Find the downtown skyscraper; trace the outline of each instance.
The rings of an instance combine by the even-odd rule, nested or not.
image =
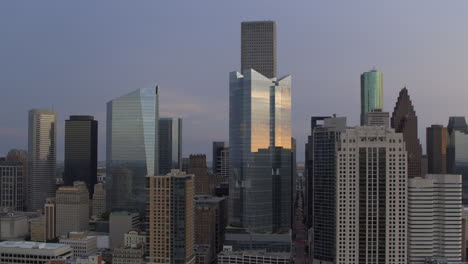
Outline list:
[[[158,86],[154,86],[149,88],[141,88],[122,96],[107,103],[107,146],[106,183],[108,199],[108,208],[112,211],[117,210],[138,211],[144,214],[147,201],[146,176],[158,175],[158,122],[159,118],[158,95]]]
[[[468,207],[468,126],[466,122],[465,117],[461,116],[454,116],[449,118],[447,129],[448,134],[447,151],[447,172],[451,174],[462,174],[463,192],[463,205]]]
[[[28,211],[35,211],[43,208],[47,198],[55,196],[55,177],[56,155],[56,132],[57,128],[56,121],[56,114],[54,110],[38,109],[29,110],[28,143],[28,171],[29,169],[27,184],[28,182]]]
[[[160,118],[159,121],[159,174],[164,175],[168,173],[173,169],[182,169],[182,118]]]
[[[94,191],[94,186],[97,182],[97,159],[98,123],[93,116],[70,116],[69,120],[65,120],[65,160],[63,178],[65,185],[72,186],[75,181],[84,181],[89,192],[89,198],[92,198]]]
[[[271,46],[276,48],[275,29],[275,24],[271,21],[265,22],[242,22],[242,44],[241,49],[242,73],[236,72],[230,72],[230,122],[229,126],[230,164],[229,189],[230,201],[230,225],[240,227],[250,232],[275,232],[289,229],[291,220],[291,181],[292,175],[291,148],[291,75],[276,79],[276,55],[275,48],[271,52]],[[254,41],[259,36],[265,36],[263,41]],[[256,49],[244,44],[249,43],[255,44]],[[245,61],[257,61],[249,65]],[[266,24],[272,26],[267,29]]]
[[[361,73],[361,125],[366,125],[366,113],[371,112],[376,109],[383,109],[383,88],[382,73],[374,69],[372,71]]]

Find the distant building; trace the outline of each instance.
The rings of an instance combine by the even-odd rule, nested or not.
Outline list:
[[[447,128],[448,135],[447,150],[447,172],[451,174],[462,174],[463,190],[463,204],[468,206],[468,126],[466,122],[465,117],[450,117],[449,122]]]
[[[159,174],[164,175],[170,173],[171,169],[182,169],[182,118],[160,118],[159,121]]]
[[[46,217],[42,216],[30,220],[30,239],[31,241],[40,242],[46,242],[45,229],[45,218]]]
[[[229,178],[229,148],[225,142],[213,142],[213,151],[212,155],[213,159],[213,166],[212,164],[213,173],[222,177],[223,181],[227,182]]]
[[[69,119],[65,121],[65,148],[64,167],[63,178],[65,185],[70,186],[76,181],[80,181],[85,182],[88,190],[90,200],[93,196],[94,190],[94,186],[97,182],[97,159],[98,127],[98,121],[94,120],[94,116],[88,116],[72,115]]]
[[[21,163],[23,167],[22,172],[23,176],[22,174],[23,184],[22,182],[23,190],[22,192],[23,196],[23,207],[20,211],[25,211],[27,206],[28,184],[28,158],[27,151],[25,150],[11,149],[8,153],[6,157],[6,161],[17,162],[21,162]]]
[[[201,195],[197,195],[194,197],[195,205],[195,244],[207,244],[212,247],[212,251],[216,254],[222,250],[225,240],[226,227],[228,223],[228,204],[226,197],[221,197]]]
[[[108,211],[137,211],[142,214],[146,213],[147,202],[146,175],[157,175],[159,171],[158,167],[159,163],[159,135],[158,137],[159,129],[159,108],[158,85],[151,87],[138,89],[120,97],[112,100],[107,103],[107,127],[106,136],[107,142],[106,146],[107,150],[106,174],[107,204]]]
[[[195,260],[195,264],[208,264],[212,263],[213,259],[213,252],[211,247],[209,246],[211,245],[201,244],[195,244],[194,247]]]
[[[210,181],[211,175],[209,175],[208,169],[206,163],[206,155],[202,154],[198,154],[194,155],[190,155],[189,159],[188,170],[188,174],[194,174],[195,190],[195,194],[198,195],[203,195],[201,194],[209,195],[211,194],[210,185]]]
[[[139,245],[146,245],[146,239],[147,237],[146,232],[143,232],[138,229],[133,229],[128,232],[124,234],[124,247],[136,248]]]
[[[28,142],[28,211],[35,211],[43,208],[46,199],[55,195],[55,177],[56,149],[56,115],[55,111],[49,110],[34,109],[29,111]]]
[[[190,264],[195,263],[195,258],[193,253],[194,239],[194,204],[193,200],[194,190],[193,175],[187,174],[178,170],[173,170],[165,176],[149,176],[149,231],[148,235],[149,239],[149,262],[162,263],[185,263]],[[165,230],[173,230],[169,233]]]
[[[112,258],[112,263],[115,264],[141,264],[145,263],[144,260],[144,247],[140,245],[139,247],[135,248],[121,247],[114,249],[113,255]]]
[[[5,209],[16,211],[23,211],[24,207],[23,186],[24,182],[23,177],[23,171],[24,167],[22,163],[20,162],[0,161],[0,208]]]
[[[268,252],[260,250],[255,251],[251,250],[249,251],[223,251],[218,254],[218,264],[234,264],[232,263],[241,264],[255,264],[259,263],[280,264],[290,264],[290,256],[289,252],[279,253],[281,252]]]
[[[137,213],[132,213],[123,211],[121,212],[111,212],[109,219],[109,230],[110,248],[113,249],[124,246],[124,235],[135,227],[140,223],[140,215]]]
[[[97,253],[97,237],[93,236],[87,236],[87,233],[77,232],[70,232],[68,238],[60,238],[59,243],[68,245],[72,248],[73,252],[73,257],[76,258],[83,255],[93,255]]]
[[[55,239],[57,236],[57,215],[56,198],[47,198],[44,206],[45,226],[45,235],[46,241],[49,240]]]
[[[49,263],[51,259],[61,258],[62,259],[72,259],[72,248],[68,245],[52,243],[40,243],[36,242],[16,241],[4,241],[0,243],[0,263],[24,263],[47,264]]]
[[[462,195],[462,182],[461,175],[453,175],[429,174],[424,178],[409,178],[408,199],[408,263],[415,264],[425,264],[425,258],[445,258],[449,263],[454,262],[459,263],[462,259],[462,215],[463,210],[461,201]]]
[[[29,231],[28,226],[28,216],[20,212],[11,212],[9,213],[0,213],[0,240],[24,240],[27,235]]]
[[[88,231],[89,211],[89,196],[85,182],[74,182],[74,186],[61,187],[57,190],[56,199],[56,230],[57,236],[61,236],[66,235],[70,232]]]
[[[391,127],[398,133],[402,133],[408,155],[408,177],[411,178],[423,176],[426,174],[422,172],[422,148],[418,136],[418,122],[415,110],[411,100],[408,94],[408,91],[405,86],[400,92],[391,118]]]
[[[106,204],[106,191],[103,183],[99,183],[94,186],[94,193],[92,199],[92,215],[99,217],[104,213],[107,211]]]
[[[182,158],[182,171],[187,173],[189,164],[189,158]]]
[[[441,125],[432,125],[431,127],[427,127],[426,132],[426,141],[428,172],[430,174],[447,174],[447,129]]]
[[[366,121],[365,125],[370,126],[381,126],[387,128],[391,127],[390,126],[389,114],[388,112],[384,112],[380,109],[376,108],[371,111],[366,113],[365,115],[365,119]]]
[[[360,79],[361,77],[361,125],[366,125],[366,114],[376,109],[383,109],[383,88],[382,73],[374,69],[370,71],[362,73]]]
[[[224,246],[231,247],[233,251],[256,250],[265,250],[268,252],[289,252],[291,248],[291,236],[289,233],[279,234],[270,234],[248,233],[244,231],[234,228],[226,230],[226,236]]]

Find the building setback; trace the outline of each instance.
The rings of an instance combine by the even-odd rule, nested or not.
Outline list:
[[[441,125],[432,125],[431,127],[427,127],[426,132],[426,142],[428,171],[426,171],[430,174],[447,174],[447,129]]]
[[[391,127],[398,133],[402,133],[408,155],[408,177],[411,178],[423,176],[422,171],[422,148],[418,136],[418,123],[416,113],[413,105],[408,93],[408,91],[405,86],[400,92],[391,118]]]
[[[337,150],[336,209],[336,239],[335,243],[337,264],[378,263],[407,263],[407,155],[402,134],[386,128],[377,126],[366,126],[354,128],[348,128],[341,135]]]
[[[149,176],[149,262],[154,263],[183,263],[191,264],[195,263],[195,256],[193,252],[194,240],[194,200],[193,202],[194,188],[193,175],[187,174],[178,170],[173,170],[165,176]],[[168,233],[166,230],[172,230]]]
[[[55,193],[55,173],[56,151],[56,111],[39,109],[34,109],[29,111],[28,140],[28,211],[35,211],[43,208],[44,203],[48,197],[53,197]]]
[[[94,191],[94,186],[97,182],[97,145],[98,123],[93,116],[70,116],[69,120],[65,120],[65,154],[63,178],[65,185],[71,186],[76,181],[81,181],[86,183],[90,199],[92,198]]]

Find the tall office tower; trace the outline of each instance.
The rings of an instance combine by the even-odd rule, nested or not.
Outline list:
[[[426,132],[426,143],[428,170],[429,174],[447,174],[447,129],[441,125],[432,125],[431,127],[427,127]]]
[[[106,204],[106,191],[104,187],[104,184],[100,183],[94,185],[94,192],[92,200],[92,215],[99,217],[104,213],[107,211]]]
[[[425,178],[418,177],[409,179],[408,196],[408,263],[415,264],[425,264],[425,258],[444,258],[450,263],[460,262],[462,255],[462,212],[463,210],[461,201],[462,195],[462,188],[461,175],[452,175],[428,174]]]
[[[447,154],[447,172],[451,174],[462,174],[463,190],[463,205],[468,206],[468,126],[465,120],[465,117],[450,117],[449,122],[447,128],[448,135]]]
[[[206,156],[203,154],[197,154],[193,155],[189,155],[189,159],[188,169],[187,173],[194,175],[195,194],[200,195],[204,194],[209,195],[213,193],[210,189],[210,181],[213,175],[209,175],[208,170],[206,163]]]
[[[377,71],[374,69],[369,72],[365,72],[361,74],[361,126],[366,124],[365,116],[366,118],[366,113],[370,112],[375,109],[383,109],[383,90],[382,73]]]
[[[86,187],[86,183],[77,181],[73,186],[59,187],[56,194],[56,221],[57,223],[56,228],[57,236],[61,236],[66,235],[70,232],[88,231],[89,209],[89,195]]]
[[[224,180],[228,180],[229,176],[229,148],[226,143],[227,142],[213,142],[212,161],[212,169],[213,173],[221,176]]]
[[[159,170],[161,175],[164,175],[168,173],[173,169],[182,169],[182,118],[159,118]]]
[[[178,170],[173,170],[165,176],[149,176],[149,262],[154,263],[186,263],[190,264],[195,263],[195,256],[193,255],[194,233],[194,188],[193,175],[187,174]]]
[[[365,125],[370,126],[382,126],[389,129],[390,125],[389,114],[388,112],[383,112],[382,109],[374,109],[371,111],[366,113],[365,116],[365,121],[366,121]]]
[[[230,225],[242,227],[251,232],[276,232],[290,228],[291,202],[291,111],[291,77],[287,76],[279,80],[267,78],[254,70],[250,69],[244,71],[243,75],[237,72],[230,72],[230,183]]]
[[[320,261],[334,263],[335,259],[336,221],[336,182],[337,169],[336,152],[341,133],[345,131],[346,127],[346,117],[311,117],[311,134],[306,145],[306,166],[307,184],[306,217],[308,226],[312,228],[312,257],[314,261]]]
[[[241,70],[242,74],[246,70],[253,69],[257,72],[270,79],[276,77],[277,69],[276,42],[276,23],[273,21],[255,21],[251,22],[241,22]]]
[[[22,164],[23,170],[22,168],[23,180],[22,184],[23,186],[23,207],[20,211],[26,210],[27,205],[28,185],[28,158],[27,151],[25,150],[13,149],[8,152],[6,157],[6,161],[19,162],[23,163]]]
[[[23,192],[23,164],[19,162],[0,161],[0,209],[7,209],[15,211],[22,211],[24,207]]]
[[[398,133],[402,133],[408,155],[408,177],[411,178],[423,176],[422,171],[422,148],[418,136],[418,126],[416,113],[406,87],[400,91],[391,119],[391,127]]]
[[[43,208],[46,198],[54,196],[55,188],[55,173],[56,151],[56,115],[55,111],[49,110],[34,109],[29,111],[28,142],[28,211],[35,211]]]
[[[45,236],[46,240],[51,240],[56,238],[57,237],[56,228],[57,224],[56,223],[56,198],[47,198],[44,206],[45,226]]]
[[[335,222],[336,226],[336,263],[407,263],[407,155],[402,134],[386,128],[377,126],[366,126],[347,129],[341,135],[340,142],[337,147],[336,212]]]
[[[137,210],[141,213],[145,213],[147,197],[146,180],[146,175],[157,175],[159,162],[158,153],[158,122],[159,118],[158,111],[158,86],[139,89],[113,100],[107,103],[107,145],[106,184],[108,200],[107,205],[110,211],[121,210],[131,211]]]
[[[65,185],[70,186],[76,181],[80,181],[85,182],[89,191],[89,198],[91,199],[94,192],[94,186],[97,182],[97,143],[98,123],[93,116],[70,116],[69,120],[65,120],[65,154],[63,178]]]

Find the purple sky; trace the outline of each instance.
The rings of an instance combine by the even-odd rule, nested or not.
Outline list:
[[[347,116],[349,125],[357,125],[359,117],[359,75],[374,66],[383,73],[385,110],[392,112],[399,89],[406,85],[415,106],[419,121],[420,139],[425,140],[425,127],[433,123],[447,124],[449,115],[466,115],[468,108],[468,33],[468,0],[440,1],[419,0],[384,1],[275,1],[271,0],[237,1],[202,0],[198,1],[124,1],[116,0],[84,1],[0,1],[0,157],[11,148],[27,148],[27,111],[32,108],[54,108],[58,113],[58,161],[63,159],[64,120],[71,114],[94,115],[99,121],[99,160],[105,160],[105,102],[136,89],[156,83],[160,85],[160,115],[184,117],[184,154],[205,153],[211,158],[211,141],[228,139],[228,72],[240,69],[240,22],[254,20],[275,20],[277,24],[278,58],[279,75],[291,74],[293,78],[293,134],[298,143],[298,160],[303,161],[304,144],[310,128],[309,120],[312,115],[336,114]]]

